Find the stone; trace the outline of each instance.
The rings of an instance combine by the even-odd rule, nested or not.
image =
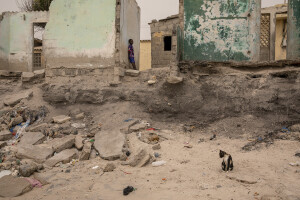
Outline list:
[[[23,72],[22,75],[22,82],[29,82],[33,80],[34,78],[34,73],[32,72]]]
[[[75,136],[73,135],[69,135],[63,138],[56,138],[48,143],[52,146],[52,147],[56,153],[58,153],[66,149],[69,149],[73,147],[75,143]]]
[[[40,69],[42,70],[35,70],[34,73],[34,77],[40,79],[45,78],[45,69]]]
[[[105,159],[106,160],[114,160],[119,159],[122,154],[122,150],[125,143],[125,134],[122,133],[118,130],[113,130],[111,131],[106,131],[98,132],[95,136],[95,141],[94,146],[96,150],[97,150],[101,158]]]
[[[81,135],[77,135],[75,138],[75,146],[78,150],[82,150],[83,146],[84,146],[83,142],[84,140]]]
[[[21,116],[17,116],[19,117],[14,118],[12,122],[12,126],[15,126],[21,124],[23,121],[23,117]]]
[[[295,155],[296,157],[300,157],[300,150],[296,152]],[[0,146],[1,146],[1,145],[0,144]]]
[[[5,176],[0,179],[0,197],[4,197],[10,198],[19,196],[23,194],[32,190],[32,186],[28,181],[23,178],[14,177],[10,175],[6,176]]]
[[[147,165],[149,163],[152,158],[152,157],[149,152],[145,149],[143,149],[139,150],[139,153],[134,156],[133,157],[129,162],[129,165],[132,167],[143,167]]]
[[[52,118],[53,122],[58,124],[62,124],[71,120],[71,117],[64,115],[60,115]]]
[[[240,175],[228,175],[225,177],[231,180],[234,180],[241,183],[250,184],[255,184],[257,183],[257,179],[256,178],[252,176]]]
[[[64,164],[68,163],[73,159],[79,158],[78,157],[78,151],[75,149],[67,149],[57,154],[50,158],[44,163],[46,166],[53,167],[58,163],[62,162]]]
[[[85,115],[84,113],[80,113],[80,114],[75,115],[75,119],[78,120],[84,119]]]
[[[112,163],[108,163],[105,167],[103,171],[104,172],[113,172],[116,168],[116,166]]]
[[[33,162],[31,163],[25,164],[20,166],[19,168],[19,172],[21,176],[25,177],[29,177],[30,176],[35,172],[38,170],[38,166],[34,163]]]
[[[157,144],[151,147],[153,148],[151,149],[156,150],[160,150],[161,149],[161,145],[159,144]]]
[[[181,77],[173,76],[171,76],[167,78],[167,82],[170,84],[178,84],[183,82],[183,78]]]
[[[34,173],[33,178],[34,176],[34,179],[38,180],[43,186],[49,184],[49,183],[48,179],[51,177],[47,178],[45,174],[39,173]]]
[[[128,76],[136,77],[139,76],[140,72],[141,71],[136,70],[128,69],[130,70],[126,70],[125,74]]]
[[[46,140],[46,136],[40,132],[25,132],[21,138],[21,140],[19,144],[20,145],[36,145],[41,144]]]
[[[123,153],[120,157],[121,162],[122,161],[126,161],[128,157],[126,154],[127,153]]]
[[[7,142],[3,141],[0,141],[0,149],[5,148],[3,147],[7,146]]]
[[[96,158],[97,156],[97,151],[94,149],[92,149],[90,156],[89,160],[90,159],[91,160]]]
[[[44,123],[31,127],[26,128],[26,131],[31,132],[42,132],[50,126],[46,123]]]
[[[4,141],[8,140],[12,138],[12,133],[9,131],[1,131],[0,134],[0,141]]]
[[[32,90],[28,90],[26,91],[20,92],[16,94],[12,95],[8,97],[4,100],[4,105],[13,107],[14,106],[21,102],[24,99],[29,99],[33,96],[33,92]]]
[[[80,155],[79,160],[89,160],[91,151],[92,143],[88,142],[86,143],[85,143],[82,151]]]
[[[135,132],[146,129],[148,125],[147,123],[143,122],[136,124],[130,127],[129,128],[129,133],[134,132]]]
[[[154,85],[156,82],[156,80],[149,80],[148,83],[148,85]]]
[[[40,145],[28,145],[26,146],[18,146],[17,151],[17,155],[16,153],[17,158],[23,159],[26,158],[31,159],[38,163],[42,163],[44,162],[53,155],[54,152],[52,148],[48,146]]]
[[[291,131],[296,132],[300,132],[300,124],[296,124],[292,126],[291,126],[290,130],[291,128]]]

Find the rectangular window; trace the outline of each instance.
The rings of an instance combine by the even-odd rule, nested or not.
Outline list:
[[[172,49],[172,36],[165,36],[164,39],[164,51],[171,51]]]

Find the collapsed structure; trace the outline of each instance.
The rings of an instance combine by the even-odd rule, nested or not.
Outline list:
[[[125,68],[128,64],[128,40],[132,39],[136,42],[134,44],[137,66],[139,62],[140,20],[140,9],[135,0],[115,0],[117,1],[105,0],[101,1],[95,0],[82,1],[78,0],[73,1],[65,0],[61,1],[55,0],[51,4],[49,12],[37,12],[5,13],[1,16],[0,29],[0,69],[4,69],[12,71],[32,71],[33,37],[33,23],[47,23],[43,37],[43,52],[45,59],[47,77],[59,76],[66,77],[71,77],[79,75],[96,75],[106,79],[111,79],[113,75],[122,76]]]

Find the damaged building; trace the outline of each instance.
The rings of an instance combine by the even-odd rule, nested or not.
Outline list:
[[[135,42],[134,46],[137,66],[139,67],[140,27],[140,8],[135,0],[115,0],[117,1],[105,0],[101,1],[95,0],[88,0],[84,1],[78,0],[54,0],[50,7],[49,12],[35,12],[5,13],[1,16],[0,29],[0,69],[4,70],[29,72],[33,71],[34,36],[33,29],[34,24],[39,23],[47,23],[42,38],[42,48],[45,61],[46,77],[73,77],[78,75],[99,76],[105,79],[119,78],[124,75],[124,69],[128,67],[129,63],[128,58],[128,40],[132,38]]]

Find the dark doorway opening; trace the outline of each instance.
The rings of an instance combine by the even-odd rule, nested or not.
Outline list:
[[[172,37],[170,36],[165,36],[164,39],[164,51],[171,51],[172,49]]]

